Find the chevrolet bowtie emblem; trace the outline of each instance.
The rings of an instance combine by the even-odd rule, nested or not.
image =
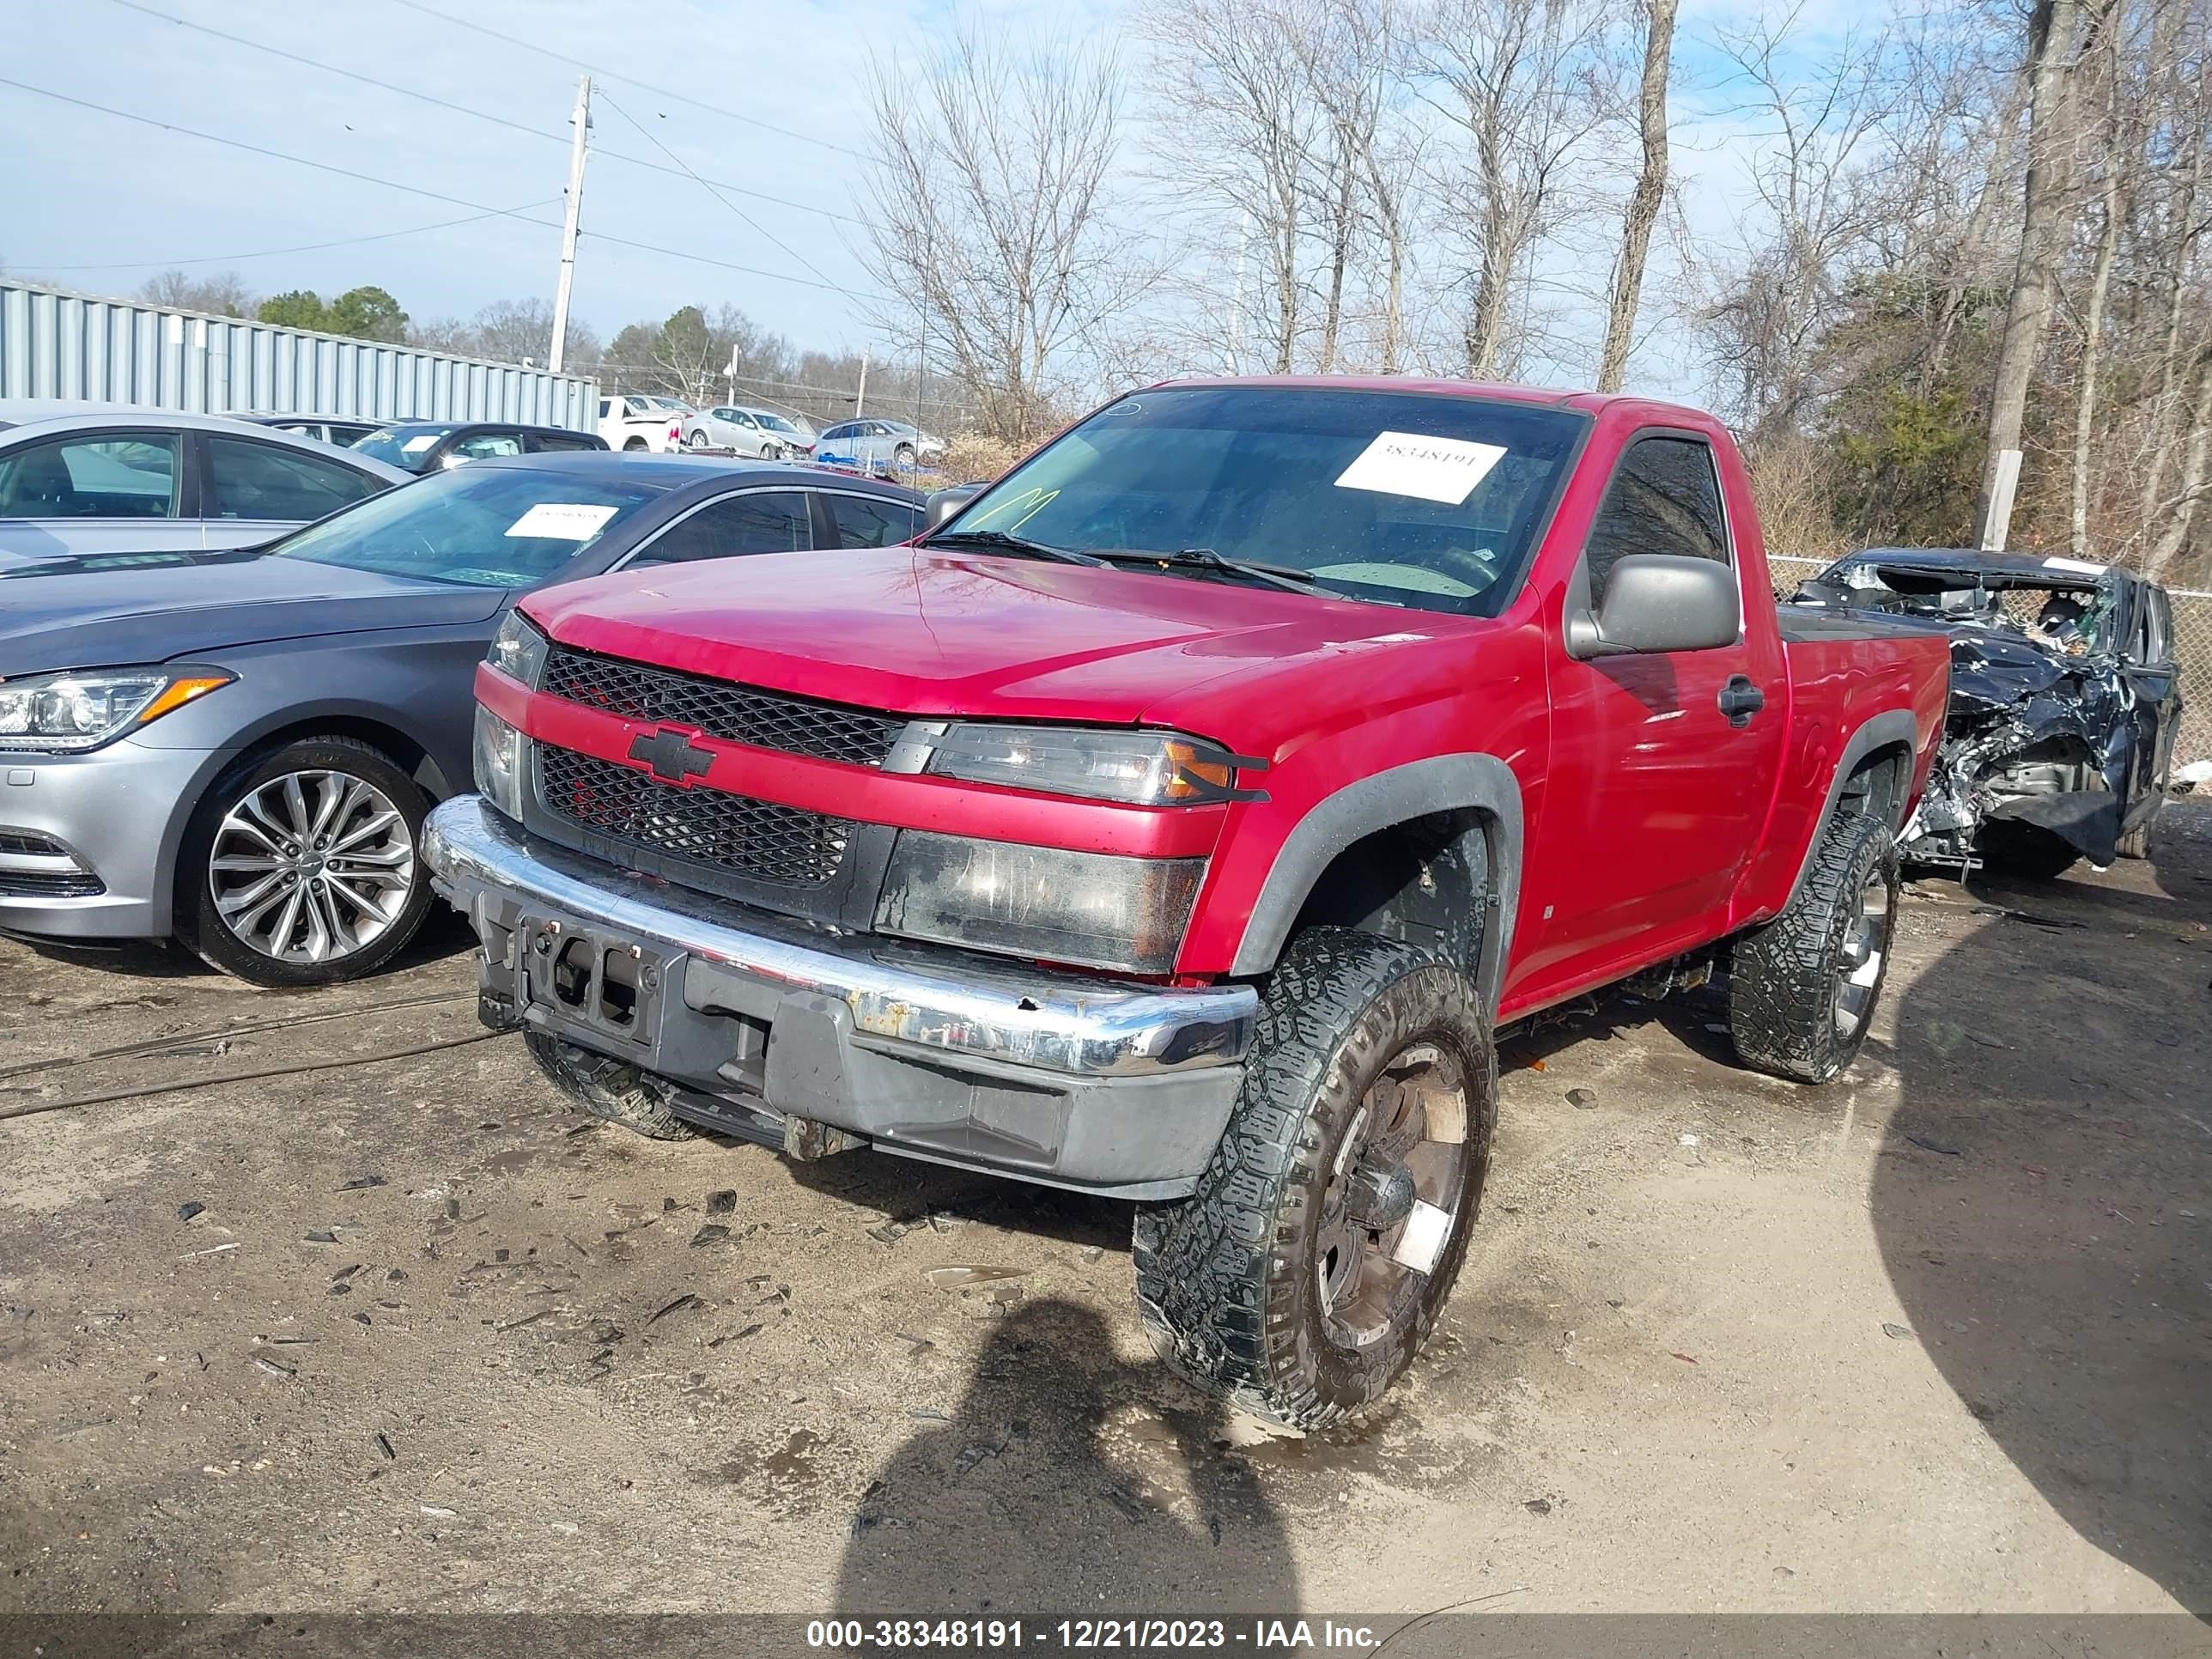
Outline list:
[[[649,735],[641,734],[634,738],[628,753],[631,759],[647,763],[655,778],[672,782],[683,782],[705,775],[712,763],[713,752],[693,744],[682,732],[663,728]]]

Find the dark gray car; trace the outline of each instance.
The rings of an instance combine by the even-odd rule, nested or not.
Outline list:
[[[599,452],[482,462],[378,496],[258,550],[94,556],[0,573],[0,931],[64,941],[177,937],[216,966],[260,984],[318,985],[374,971],[405,945],[431,902],[416,860],[421,824],[432,804],[471,785],[474,669],[515,598],[537,587],[632,566],[894,544],[918,528],[922,498],[897,487],[797,468]]]

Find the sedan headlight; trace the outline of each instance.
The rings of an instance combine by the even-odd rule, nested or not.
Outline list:
[[[1160,860],[1084,853],[908,830],[901,832],[884,883],[876,923],[885,933],[1060,963],[1134,973],[1160,974],[1171,970],[1205,866],[1203,859]]]
[[[1252,792],[1237,788],[1239,769],[1257,769],[1262,763],[1233,755],[1206,741],[1176,733],[1145,731],[957,723],[935,740],[928,772],[969,781],[1005,785],[1047,793],[1145,805],[1194,805],[1252,798]]]
[[[152,665],[48,673],[0,681],[0,750],[75,752],[94,749],[232,681],[236,677],[219,670]]]
[[[475,713],[473,771],[478,793],[504,816],[519,822],[523,818],[527,741],[518,729],[479,703]]]
[[[549,649],[548,636],[519,611],[510,610],[502,620],[487,653],[488,662],[530,689],[537,689]]]

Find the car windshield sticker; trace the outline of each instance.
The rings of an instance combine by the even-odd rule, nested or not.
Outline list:
[[[441,434],[427,434],[410,437],[403,444],[403,453],[410,454],[417,453],[432,447],[440,441]]]
[[[503,533],[509,538],[540,538],[585,541],[598,534],[617,511],[614,506],[544,501],[533,506]]]
[[[2079,561],[2057,556],[2047,556],[2042,562],[2045,568],[2073,574],[2101,577],[2109,568],[2108,565]]]
[[[1335,480],[1335,485],[1460,506],[1507,452],[1504,447],[1488,443],[1384,430]]]

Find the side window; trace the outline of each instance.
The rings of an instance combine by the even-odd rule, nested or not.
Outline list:
[[[2168,595],[2163,588],[2151,587],[2146,589],[2147,607],[2151,619],[2151,653],[2148,660],[2156,665],[2164,665],[2171,662],[2173,657],[2173,630]]]
[[[453,444],[449,454],[469,460],[518,455],[523,453],[523,444],[520,433],[480,433]]]
[[[527,447],[533,453],[560,453],[600,450],[604,447],[599,441],[585,434],[547,432],[528,434]]]
[[[0,458],[0,517],[36,518],[68,517],[174,518],[178,512],[178,439],[174,434],[135,433],[55,441],[26,447]]]
[[[908,540],[921,527],[918,510],[897,501],[853,495],[830,494],[826,496],[836,532],[836,545],[845,548],[880,547]]]
[[[811,545],[806,496],[797,491],[759,491],[719,499],[696,510],[649,542],[631,562],[632,568],[754,554],[807,550]]]
[[[1601,601],[1611,568],[1622,557],[1642,554],[1665,554],[1730,562],[1717,477],[1709,445],[1698,440],[1651,435],[1634,441],[1620,463],[1593,524],[1586,550],[1594,604]]]
[[[734,417],[736,424],[748,429],[757,429],[757,423],[751,416],[742,411],[736,411]]]
[[[311,521],[380,491],[382,483],[348,467],[270,445],[213,435],[207,440],[206,456],[214,501],[204,511],[210,519]]]

